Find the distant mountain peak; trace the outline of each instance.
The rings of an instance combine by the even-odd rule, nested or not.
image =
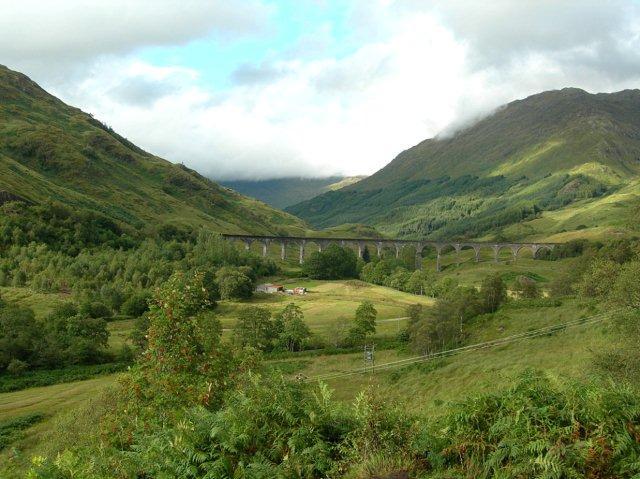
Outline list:
[[[331,192],[286,209],[321,228],[344,223],[365,223],[376,227],[386,234],[433,236],[448,234],[475,236],[519,222],[545,209],[554,211],[580,201],[594,201],[640,179],[640,90],[592,94],[578,88],[566,88],[535,94],[502,106],[486,117],[448,137],[426,140],[402,152],[386,166],[368,178],[337,192]],[[598,221],[608,224],[619,221],[611,214],[597,221],[593,215],[580,220],[582,226]],[[632,202],[635,193],[626,197]]]

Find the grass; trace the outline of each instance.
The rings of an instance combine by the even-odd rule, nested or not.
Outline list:
[[[398,329],[398,324],[406,316],[405,309],[411,304],[419,303],[429,305],[434,301],[430,298],[405,293],[389,288],[372,285],[358,281],[317,281],[305,279],[296,280],[288,279],[283,282],[286,288],[301,286],[308,288],[308,294],[301,296],[292,296],[276,294],[270,295],[257,295],[249,301],[238,302],[226,301],[220,302],[215,312],[226,329],[233,328],[239,310],[248,305],[265,307],[276,313],[289,303],[294,303],[302,309],[307,323],[313,332],[326,336],[342,323],[352,321],[357,308],[362,301],[368,300],[373,302],[378,312],[378,334],[382,336],[394,335]]]
[[[129,365],[126,363],[121,363],[116,362],[103,364],[70,366],[65,368],[52,370],[38,370],[28,371],[18,376],[0,375],[0,392],[7,392],[23,390],[23,389],[84,380],[115,373],[124,370]]]
[[[589,375],[591,358],[594,351],[604,348],[612,341],[607,322],[590,325],[583,325],[550,335],[521,341],[485,350],[469,352],[438,361],[435,368],[429,363],[384,371],[348,376],[327,381],[339,399],[352,400],[359,391],[368,386],[373,386],[381,390],[383,396],[401,404],[408,409],[428,414],[438,414],[446,408],[448,402],[460,400],[466,396],[485,391],[495,390],[509,385],[513,377],[527,368],[534,368],[544,370],[558,377],[584,378]],[[505,307],[498,313],[469,325],[467,344],[473,344],[539,328],[594,314],[593,306],[574,299],[566,299],[561,306],[553,308],[536,308],[522,309]],[[311,378],[324,374],[346,371],[363,366],[362,355],[358,353],[327,357],[309,358],[310,363],[300,372]],[[377,365],[413,356],[413,353],[390,350],[376,352]]]
[[[100,396],[102,392],[115,383],[117,374],[93,379],[44,387],[33,388],[14,392],[0,394],[0,424],[14,424],[14,432],[4,450],[0,452],[0,478],[23,477],[32,456],[55,446],[50,435],[59,429],[57,421],[61,418],[85,409],[90,401]],[[59,438],[64,441],[73,442],[70,432],[69,437]]]
[[[128,226],[132,232],[146,226],[155,228],[164,223],[182,226],[203,227],[222,232],[243,232],[259,234],[289,233],[302,235],[309,228],[302,220],[220,186],[182,165],[173,164],[142,150],[87,114],[63,103],[47,93],[24,75],[0,65],[0,116],[4,119],[0,133],[0,189],[34,202],[59,201],[75,209],[88,209],[99,212],[120,223]]]
[[[121,320],[110,321],[107,325],[107,329],[109,333],[109,348],[112,353],[118,353],[125,344],[130,344],[128,338],[134,328],[135,319],[123,319]]]
[[[515,375],[528,368],[545,370],[562,382],[567,378],[585,378],[589,376],[592,353],[611,344],[612,337],[606,323],[580,326],[550,335],[398,368],[331,379],[326,381],[339,400],[352,401],[363,388],[374,387],[384,397],[408,410],[427,415],[439,415],[448,410],[449,403],[479,392],[494,391],[508,386]],[[30,415],[46,414],[45,419],[18,431],[8,448],[0,453],[0,477],[20,477],[31,455],[40,453],[47,448],[51,433],[59,430],[59,421],[89,407],[89,403],[117,379],[116,373],[91,379],[0,394],[0,421],[17,421]],[[314,281],[306,279],[284,279],[283,283],[288,287],[301,285],[310,289],[307,296],[262,295],[245,302],[221,302],[216,312],[226,328],[232,328],[238,310],[247,304],[264,306],[276,312],[292,300],[302,308],[307,322],[314,332],[329,337],[341,322],[340,318],[351,319],[358,304],[365,299],[374,301],[381,320],[404,316],[405,306],[418,302],[428,305],[432,303],[431,299],[354,281]],[[599,306],[568,297],[559,305],[542,308],[526,307],[515,302],[504,307],[496,314],[476,319],[466,327],[467,344],[490,340],[594,314]],[[471,252],[463,251],[459,267],[454,254],[445,255],[443,263],[445,267],[439,278],[453,277],[463,284],[476,285],[489,273],[500,272],[509,280],[526,273],[534,275],[544,284],[572,265],[572,259],[552,262],[522,258],[515,264],[506,264],[506,255],[498,265],[489,260],[475,264]],[[310,378],[325,374],[349,371],[364,366],[361,352],[342,353],[333,351],[294,354],[267,361],[272,367],[291,377],[301,374]],[[112,349],[121,346],[132,327],[132,320],[122,320],[109,323]],[[375,365],[415,356],[412,351],[380,348],[375,353]],[[403,322],[379,322],[376,341],[381,346],[397,333]],[[431,260],[427,259],[424,266],[429,266]],[[26,294],[22,300],[29,303]]]
[[[24,436],[24,430],[43,420],[46,415],[39,413],[32,413],[5,421],[0,422],[0,451],[1,451]]]
[[[70,408],[93,396],[103,388],[113,383],[116,375],[105,375],[97,378],[42,387],[33,388],[0,394],[0,421],[31,413],[41,412],[39,413],[53,414],[61,410]]]
[[[35,292],[29,288],[19,287],[0,287],[0,295],[5,301],[13,303],[19,306],[31,308],[34,312],[37,319],[43,319],[58,305],[73,299],[69,295],[64,293],[49,293]]]

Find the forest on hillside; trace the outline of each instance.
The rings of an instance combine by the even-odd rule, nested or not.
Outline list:
[[[552,308],[572,296],[606,305],[616,339],[591,360],[592,379],[555,381],[542,371],[524,370],[510,387],[475,395],[449,406],[441,417],[412,413],[386,400],[375,387],[364,388],[353,403],[336,400],[325,382],[298,378],[273,365],[274,358],[339,347],[346,351],[372,340],[376,330],[377,309],[369,300],[361,302],[349,327],[334,345],[321,342],[309,329],[301,309],[292,303],[276,311],[248,303],[239,310],[232,336],[226,338],[216,312],[219,302],[251,298],[257,279],[278,273],[279,265],[239,250],[207,231],[159,228],[151,237],[129,237],[108,219],[70,211],[58,205],[41,206],[7,203],[0,224],[2,285],[63,293],[69,299],[43,319],[35,319],[33,312],[5,301],[0,308],[0,380],[15,385],[31,374],[44,374],[54,366],[72,371],[120,362],[128,365],[115,386],[59,422],[47,438],[51,455],[34,459],[28,477],[55,478],[82,477],[470,477],[558,475],[562,477],[633,477],[640,472],[640,404],[637,393],[640,361],[636,346],[640,336],[640,291],[636,279],[640,271],[640,242],[631,239],[599,243],[580,241],[567,244],[537,261],[544,263],[572,259],[574,266],[542,291],[535,278],[488,274],[475,288],[416,269],[393,257],[357,259],[353,251],[334,246],[310,255],[302,273],[312,278],[363,281],[434,298],[432,307],[409,305],[407,326],[386,347],[430,357],[469,344],[468,328],[501,314],[503,308]],[[105,349],[106,325],[115,316],[137,317],[133,346],[114,355]],[[42,418],[26,415],[2,426],[7,441]]]

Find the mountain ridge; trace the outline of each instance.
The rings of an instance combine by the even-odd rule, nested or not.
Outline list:
[[[540,93],[505,105],[486,117],[449,137],[427,139],[402,152],[383,168],[369,177],[338,192],[330,192],[285,209],[319,228],[357,222],[369,224],[388,234],[435,237],[443,235],[466,237],[508,234],[510,226],[583,201],[608,195],[628,185],[630,180],[640,175],[640,90],[626,90],[614,93],[591,94],[579,89],[570,88]],[[559,232],[564,226],[560,224],[535,233],[547,235]]]
[[[184,165],[173,163],[145,151],[80,109],[66,104],[47,92],[25,75],[0,65],[0,190],[35,203],[57,201],[72,207],[96,211],[133,229],[152,227],[165,223],[188,227],[204,226],[219,232],[268,233],[272,234],[303,233],[308,227],[303,221],[220,186]]]
[[[366,176],[353,176],[349,177],[339,176],[333,176],[324,178],[280,178],[268,180],[249,180],[223,181],[219,183],[244,195],[252,197],[264,202],[276,208],[283,209],[289,206],[314,197],[327,191],[339,189],[362,180]]]

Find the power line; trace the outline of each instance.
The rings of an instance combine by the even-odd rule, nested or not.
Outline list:
[[[568,328],[588,324],[594,324],[608,319],[614,314],[621,310],[615,310],[588,317],[578,319],[508,336],[506,337],[451,349],[431,354],[416,356],[386,363],[376,366],[375,370],[383,370],[411,365],[416,363],[450,356],[464,352],[480,350],[512,343],[525,339],[529,339],[564,330]],[[324,374],[313,377],[307,378],[306,381],[319,380],[328,380],[366,372],[364,367],[351,370]]]

